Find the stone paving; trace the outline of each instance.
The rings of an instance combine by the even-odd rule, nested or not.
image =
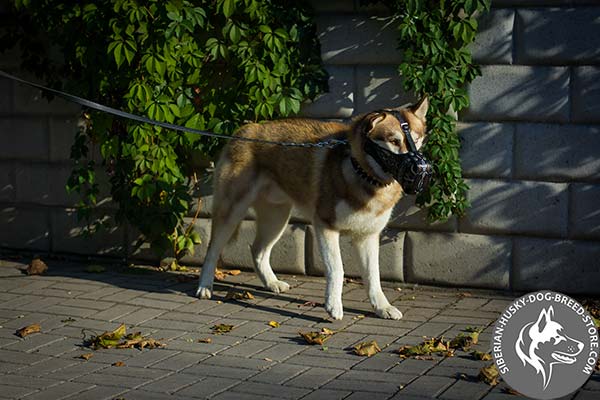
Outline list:
[[[492,388],[476,378],[479,368],[490,362],[476,361],[467,353],[458,352],[455,357],[428,360],[402,359],[395,352],[401,345],[420,343],[425,335],[452,337],[468,326],[485,327],[476,349],[488,351],[491,325],[514,295],[500,292],[387,284],[387,297],[405,313],[401,321],[382,320],[372,315],[363,286],[356,282],[346,282],[344,290],[345,315],[343,321],[331,322],[322,308],[309,302],[322,303],[324,289],[323,278],[290,275],[281,277],[293,286],[289,293],[278,295],[263,291],[255,274],[244,272],[216,285],[216,297],[211,300],[199,300],[193,297],[196,282],[182,279],[181,275],[147,269],[107,266],[104,273],[85,272],[88,264],[49,260],[49,271],[43,276],[26,276],[18,269],[26,264],[9,260],[0,261],[0,399],[116,399],[135,400],[212,398],[217,399],[369,399],[515,399],[502,384]],[[81,354],[93,352],[82,346],[83,336],[115,329],[122,322],[127,328],[166,342],[166,347],[155,349],[121,349],[97,350],[89,361],[81,359]],[[323,326],[338,332],[323,346],[305,344],[298,331],[317,330]],[[578,400],[600,398],[600,376],[596,373],[579,392],[569,397]],[[376,340],[383,351],[369,358],[357,356],[347,348],[365,340]],[[224,295],[232,287],[251,292],[256,298],[242,301],[226,300]],[[14,334],[16,330],[32,323],[39,323],[43,331],[21,339]],[[230,333],[213,335],[209,327],[220,323],[235,325]],[[277,329],[268,325],[269,320],[279,322]],[[210,337],[211,343],[197,342]]]

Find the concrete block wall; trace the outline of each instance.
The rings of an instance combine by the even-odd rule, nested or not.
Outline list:
[[[415,207],[411,195],[401,200],[381,240],[381,269],[383,278],[397,281],[521,290],[552,289],[572,293],[600,293],[600,70],[600,3],[590,0],[494,0],[492,11],[481,17],[478,37],[472,48],[476,62],[482,65],[482,75],[470,87],[471,107],[460,116],[461,156],[472,206],[465,217],[428,225],[424,211]],[[62,191],[69,170],[68,151],[76,123],[76,107],[57,100],[47,105],[37,92],[0,79],[0,174],[0,247],[62,253],[125,255],[152,262],[159,261],[146,247],[135,248],[136,230],[126,227],[96,237],[81,239],[81,228],[73,216],[75,199]],[[322,56],[330,76],[330,92],[302,108],[303,116],[341,120],[375,108],[397,106],[415,99],[402,90],[402,81],[396,70],[402,54],[396,49],[396,23],[382,4],[362,6],[359,0],[311,1],[316,11]],[[324,267],[315,249],[314,236],[308,223],[294,214],[289,226],[274,251],[272,263],[276,271],[304,274],[321,274]],[[237,237],[226,249],[223,260],[228,264],[251,268],[250,246],[255,228],[251,210]],[[205,240],[185,262],[201,264],[205,255],[210,227],[211,195],[204,186],[203,207],[195,226]],[[341,240],[348,275],[361,275],[348,239]],[[15,57],[0,57],[0,68],[19,71]],[[101,211],[109,217],[114,211],[108,199]]]

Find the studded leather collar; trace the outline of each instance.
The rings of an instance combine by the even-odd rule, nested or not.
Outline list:
[[[354,169],[358,176],[368,183],[374,186],[381,187],[386,187],[392,183],[384,183],[379,180],[366,172],[360,165],[357,160],[353,157],[351,157],[351,163]]]

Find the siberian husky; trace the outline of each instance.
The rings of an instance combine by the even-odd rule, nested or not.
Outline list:
[[[350,235],[359,255],[363,269],[362,273],[370,301],[376,314],[382,318],[401,319],[403,314],[388,301],[381,288],[379,268],[379,236],[390,218],[393,207],[405,192],[393,174],[365,150],[367,144],[391,155],[414,154],[422,145],[426,135],[427,97],[412,106],[376,111],[356,117],[348,124],[307,119],[288,119],[243,125],[235,136],[286,142],[314,143],[332,139],[345,140],[349,143],[331,148],[307,147],[292,147],[240,141],[230,141],[223,150],[216,166],[211,238],[199,281],[197,297],[211,298],[215,269],[221,252],[250,207],[254,208],[256,214],[257,234],[251,248],[256,271],[265,287],[276,293],[286,292],[291,286],[276,277],[270,265],[270,252],[283,232],[294,206],[312,222],[320,251],[326,267],[326,280],[325,309],[334,320],[343,319],[342,291],[344,274],[339,244],[340,233]]]

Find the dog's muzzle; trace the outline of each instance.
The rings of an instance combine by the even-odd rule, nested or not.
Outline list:
[[[369,139],[365,140],[364,150],[369,155],[381,166],[384,171],[392,176],[402,187],[404,192],[408,194],[419,194],[427,189],[430,183],[433,173],[433,169],[430,163],[416,148],[416,146],[410,134],[410,127],[402,118],[398,113],[393,113],[400,123],[410,149],[408,153],[396,154],[378,145],[373,141]]]

